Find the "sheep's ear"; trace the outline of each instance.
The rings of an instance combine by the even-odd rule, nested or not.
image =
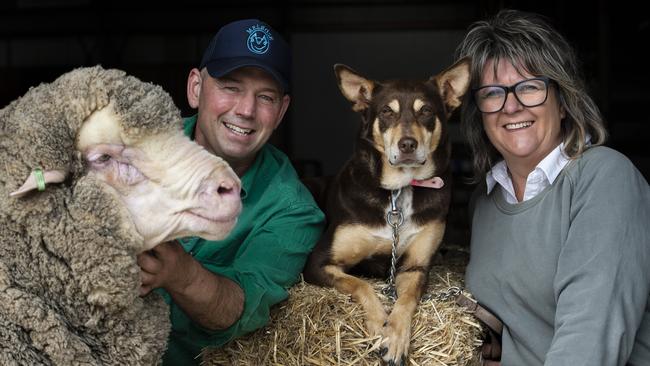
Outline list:
[[[349,67],[342,64],[335,64],[334,70],[337,77],[338,85],[342,93],[349,101],[353,103],[353,110],[359,112],[368,108],[374,86],[374,82],[365,78]]]
[[[46,183],[58,183],[64,181],[66,176],[66,172],[59,170],[51,170],[45,171],[35,170],[29,175],[21,187],[17,190],[9,194],[12,197],[16,197],[18,198],[23,196],[29,192],[35,189],[44,190]],[[38,180],[42,181],[41,182],[41,187],[39,188]]]

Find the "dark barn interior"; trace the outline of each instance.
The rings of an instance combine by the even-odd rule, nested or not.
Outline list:
[[[650,45],[650,17],[639,2],[635,5],[602,0],[579,2],[555,0],[540,1],[396,0],[297,0],[280,2],[243,0],[228,2],[186,0],[181,2],[158,2],[75,0],[10,0],[0,3],[0,105],[4,106],[24,93],[30,87],[49,81],[76,67],[100,64],[107,68],[119,68],[144,80],[161,85],[169,92],[185,115],[192,114],[185,97],[185,83],[189,70],[197,65],[209,40],[221,25],[240,18],[258,18],[267,22],[283,34],[292,47],[294,58],[291,107],[283,123],[273,136],[272,143],[287,153],[302,176],[333,174],[350,154],[359,119],[339,93],[332,67],[333,63],[344,63],[371,78],[428,78],[452,63],[454,50],[469,24],[492,14],[504,7],[537,12],[548,16],[578,51],[591,92],[606,117],[611,136],[608,145],[627,155],[645,176],[650,179],[649,119],[644,108],[650,105],[650,75],[646,54]],[[464,247],[468,241],[466,206],[472,187],[463,179],[469,175],[471,162],[456,119],[451,127],[453,144],[454,198],[450,214],[446,244]]]

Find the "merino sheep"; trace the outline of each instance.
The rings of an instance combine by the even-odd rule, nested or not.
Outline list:
[[[241,208],[238,178],[225,162],[209,153],[183,135],[181,117],[171,98],[158,86],[143,82],[118,70],[107,70],[98,66],[77,69],[63,75],[53,82],[35,87],[0,111],[0,182],[0,365],[104,365],[146,365],[158,363],[165,349],[169,328],[168,307],[155,292],[141,299],[138,295],[140,280],[135,255],[161,242],[188,235],[198,235],[214,240],[223,238],[232,227]]]

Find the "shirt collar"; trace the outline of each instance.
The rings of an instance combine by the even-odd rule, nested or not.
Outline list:
[[[493,190],[497,183],[501,182],[502,186],[509,178],[507,170],[507,166],[505,160],[501,160],[493,166],[491,170],[487,173],[486,177],[487,193],[488,195]]]
[[[559,145],[552,151],[535,167],[541,169],[550,184],[552,184],[560,173],[569,160],[564,151],[564,144],[563,142]]]
[[[564,143],[562,142],[543,159],[538,164],[534,170],[540,170],[544,175],[550,184],[552,184],[566,164],[568,163],[569,159],[564,152]],[[508,173],[508,169],[505,160],[501,160],[493,166],[493,167],[486,175],[487,195],[493,190],[497,183],[503,186],[508,191],[515,191],[512,188],[512,181]]]

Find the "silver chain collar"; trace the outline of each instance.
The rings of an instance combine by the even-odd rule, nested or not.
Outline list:
[[[404,217],[401,208],[397,206],[397,200],[401,193],[401,188],[396,190],[391,190],[390,199],[391,208],[386,215],[386,221],[392,228],[392,234],[391,263],[390,272],[387,284],[381,292],[394,302],[397,298],[397,294],[395,286],[395,277],[397,257],[397,248],[399,241],[399,229],[404,222]],[[462,288],[455,286],[451,286],[446,291],[442,291],[436,295],[430,294],[424,294],[422,301],[427,301],[431,300],[440,301],[446,301],[451,298],[454,299],[463,292]]]
[[[390,201],[391,208],[386,215],[386,221],[392,228],[392,239],[393,239],[391,251],[391,262],[390,273],[387,286],[383,290],[383,294],[385,295],[394,301],[397,299],[397,293],[395,287],[395,277],[397,257],[397,248],[399,241],[399,229],[405,220],[401,208],[397,206],[397,200],[401,193],[402,189],[401,188],[396,190],[391,190]]]

